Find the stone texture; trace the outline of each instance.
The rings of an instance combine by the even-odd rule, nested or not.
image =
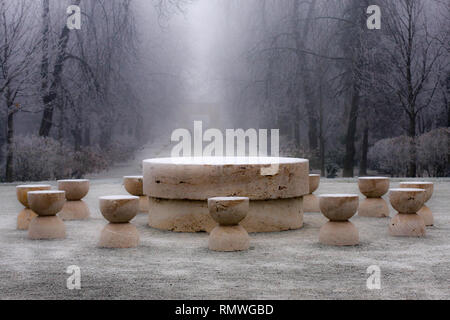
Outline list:
[[[89,180],[83,179],[73,179],[69,180],[58,180],[58,189],[66,192],[66,199],[69,201],[77,201],[81,200],[88,194],[90,186],[90,184]]]
[[[59,217],[55,216],[38,216],[31,220],[28,231],[28,238],[34,240],[43,240],[62,239],[66,238],[66,228],[63,221]]]
[[[67,201],[64,205],[62,209],[59,213],[58,216],[64,220],[84,220],[89,219],[90,215],[90,211],[87,205],[84,201],[80,200],[78,201]]]
[[[417,213],[420,217],[422,217],[424,221],[426,226],[433,226],[434,224],[434,218],[433,214],[431,210],[428,206],[424,205]]]
[[[309,194],[311,194],[315,192],[318,188],[320,183],[320,175],[318,174],[310,174],[309,177]]]
[[[99,198],[100,210],[105,219],[112,223],[126,223],[130,221],[135,217],[139,210],[139,197],[133,196],[126,196],[105,196]]]
[[[240,251],[248,250],[250,243],[250,238],[247,232],[240,224],[236,226],[218,226],[213,229],[210,234],[208,241],[209,249],[215,251],[225,252]]]
[[[335,246],[353,246],[359,244],[359,234],[357,229],[351,221],[335,222],[329,221],[321,227],[319,235],[319,242],[326,245]]]
[[[100,239],[98,243],[98,247],[105,248],[133,248],[138,246],[140,240],[139,234],[137,228],[133,224],[129,223],[108,223],[104,228],[101,233]]]
[[[247,216],[249,209],[249,199],[244,197],[235,197],[231,198],[217,197],[208,199],[208,204],[209,212],[211,216],[219,225],[224,226],[233,226],[238,224]]]
[[[144,196],[143,187],[143,176],[125,176],[123,179],[124,186],[127,192],[134,196]]]
[[[331,221],[346,221],[352,217],[356,212],[358,208],[359,200],[358,195],[350,194],[328,194],[324,195],[320,195],[320,208],[322,213]]]
[[[320,196],[320,207],[322,214],[330,220],[330,221],[322,226],[319,233],[319,242],[323,244],[335,246],[351,246],[359,244],[359,234],[357,228],[347,220],[354,216],[358,208],[359,199],[358,195],[348,194],[329,194]]]
[[[19,214],[17,218],[17,229],[20,230],[28,230],[29,226],[30,223],[33,218],[37,217],[37,214],[32,211],[31,209],[25,208]]]
[[[309,170],[309,161],[304,159],[284,158],[264,158],[240,157],[232,158],[211,157],[209,158],[169,158],[145,160],[143,164],[144,176],[144,193],[151,197],[163,199],[188,200],[206,200],[211,197],[222,196],[243,196],[255,200],[283,199],[303,196],[309,192],[308,174]],[[270,174],[266,173],[271,166],[277,168]]]
[[[173,200],[149,198],[150,203],[149,220],[149,226],[157,229],[178,232],[210,232],[217,224],[212,218],[209,213],[207,201],[177,200]],[[260,201],[250,201],[248,216],[240,223],[249,233],[258,232],[275,232],[299,229],[303,226],[302,196],[297,198]]]
[[[360,192],[368,198],[380,198],[388,192],[390,183],[390,179],[386,177],[360,177],[358,180],[358,184]]]
[[[308,194],[310,195],[305,195],[303,198],[303,208],[304,212],[320,212],[320,203],[319,199],[316,195],[312,194]]]
[[[210,215],[219,225],[212,230],[209,236],[209,250],[226,252],[247,250],[249,248],[250,240],[248,233],[239,223],[245,218],[249,210],[249,199],[244,197],[217,197],[208,199],[208,206]]]
[[[139,211],[140,213],[144,213],[148,214],[149,210],[149,200],[147,196],[140,196],[139,199]]]
[[[320,212],[320,203],[319,199],[316,195],[312,194],[318,189],[320,181],[320,175],[318,174],[310,174],[309,177],[309,194],[304,196],[303,202],[303,206],[304,212]]]
[[[400,184],[400,188],[413,188],[424,189],[426,194],[425,197],[425,203],[429,201],[431,198],[433,194],[434,190],[434,184],[431,182],[421,182],[414,181],[410,182],[401,182]],[[434,224],[434,217],[432,212],[430,208],[425,205],[416,213],[424,219],[426,226],[433,226]]]
[[[425,191],[423,189],[413,188],[400,188],[396,189],[390,189],[389,197],[391,204],[394,209],[400,213],[405,213],[403,214],[412,213],[417,213],[423,205],[425,201],[426,197]]]
[[[366,198],[359,204],[358,211],[358,215],[364,217],[384,218],[390,216],[390,211],[388,203],[382,198]]]
[[[389,231],[390,235],[394,236],[411,237],[421,237],[425,236],[426,232],[426,228],[424,220],[419,215],[415,214],[403,214],[399,213],[392,218],[389,227]]]
[[[38,216],[55,216],[63,207],[66,201],[65,195],[65,191],[56,191],[47,190],[43,191],[32,191],[28,192],[28,202],[30,206],[30,209],[34,211]]]
[[[16,187],[17,200],[24,206],[24,207],[29,208],[29,206],[27,194],[29,191],[35,191],[50,190],[52,186],[48,185],[20,185]]]

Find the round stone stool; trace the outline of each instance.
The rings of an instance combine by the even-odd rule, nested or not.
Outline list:
[[[389,197],[392,207],[399,213],[390,220],[389,231],[392,236],[419,237],[425,236],[425,232],[426,226],[423,218],[417,214],[417,213],[424,204],[426,197],[426,193],[423,189],[413,188],[400,188],[396,189],[390,189]]]
[[[425,191],[425,203],[429,201],[431,198],[433,194],[434,188],[434,184],[431,182],[401,182],[400,184],[400,188],[415,188],[424,189]],[[424,204],[421,209],[416,213],[423,218],[426,226],[433,226],[434,224],[434,218],[432,212],[429,207]]]
[[[99,198],[100,210],[105,219],[109,221],[110,223],[106,225],[102,231],[98,245],[100,248],[133,248],[139,246],[139,234],[137,228],[132,224],[130,222],[137,214],[139,210],[139,197],[133,196],[105,196]]]
[[[89,180],[83,179],[79,179],[75,180],[58,180],[58,189],[65,191],[67,201],[58,216],[64,220],[84,220],[90,218],[90,212],[88,207],[86,203],[82,199],[86,196],[89,191],[89,187],[90,185]]]
[[[358,195],[348,194],[331,194],[327,195],[320,195],[320,209],[324,216],[331,220],[321,227],[319,237],[319,242],[326,245],[339,246],[353,246],[359,244],[359,234],[357,228],[348,220],[354,216],[358,208],[359,200]]]
[[[27,194],[29,191],[33,191],[50,190],[52,186],[48,185],[20,185],[16,187],[16,193],[18,201],[25,207],[19,214],[17,218],[17,230],[28,230],[29,225],[32,219],[38,215],[32,211],[29,206],[28,198]]]
[[[239,224],[246,216],[249,210],[249,198],[241,197],[219,197],[208,199],[208,206],[210,215],[219,225],[212,230],[209,236],[209,249],[215,251],[227,252],[248,250],[250,242],[250,238],[246,230]]]
[[[310,174],[309,177],[309,194],[304,196],[303,205],[304,212],[320,212],[320,209],[319,200],[317,196],[312,193],[314,192],[318,189],[320,181],[320,175],[318,174]]]
[[[149,210],[149,201],[148,197],[144,195],[143,188],[143,176],[126,176],[122,179],[124,179],[124,186],[127,192],[134,196],[138,196],[140,198],[139,203],[139,212],[148,214]]]
[[[56,215],[63,207],[66,200],[64,191],[55,191],[46,190],[42,191],[34,191],[28,192],[28,200],[30,207],[37,215],[30,223],[28,231],[28,238],[33,240],[56,239],[62,239],[66,238],[66,230],[63,220]]]
[[[390,182],[389,178],[385,177],[362,177],[358,179],[358,183],[359,189],[362,194],[366,196],[366,199],[362,201],[359,205],[358,211],[358,215],[364,217],[371,217],[380,218],[389,217],[390,213],[388,203],[381,197],[388,192],[389,188]]]

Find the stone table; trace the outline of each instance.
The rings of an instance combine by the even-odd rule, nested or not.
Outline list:
[[[149,198],[150,203],[149,220],[149,225],[154,228],[179,232],[196,232],[205,231],[210,232],[217,224],[209,215],[207,199],[217,197],[248,197],[250,201],[250,207],[248,215],[240,224],[249,232],[274,232],[301,228],[303,224],[303,196],[309,193],[309,161],[305,159],[265,157],[182,157],[178,158],[167,158],[143,160],[144,182],[144,192]]]

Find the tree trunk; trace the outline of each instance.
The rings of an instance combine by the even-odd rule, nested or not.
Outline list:
[[[416,156],[416,114],[412,113],[414,114],[410,114],[409,119],[409,126],[408,135],[410,139],[410,156],[408,170],[408,177],[416,177],[417,173]]]
[[[368,147],[369,133],[369,128],[367,123],[366,123],[363,136],[362,147],[362,152],[360,164],[359,176],[367,176],[367,157],[368,151],[369,145]]]
[[[5,176],[6,182],[12,182],[14,179],[13,164],[14,152],[13,148],[14,128],[14,116],[15,112],[11,109],[12,104],[7,107],[8,112],[7,121],[7,129],[6,146],[7,150],[6,163],[6,169]]]
[[[53,123],[53,117],[55,105],[55,102],[57,102],[57,91],[60,86],[62,79],[62,74],[65,60],[66,56],[66,50],[70,35],[70,31],[66,24],[65,24],[60,35],[58,43],[58,51],[52,76],[53,76],[53,80],[50,86],[48,93],[44,96],[43,100],[44,106],[44,111],[39,132],[39,135],[42,136],[47,137],[50,133]],[[82,0],[77,0],[73,1],[73,5],[79,5]]]
[[[346,152],[344,160],[343,177],[354,177],[354,169],[355,147],[355,140],[357,128],[357,123],[359,103],[359,91],[355,84],[354,87],[351,108],[349,115],[347,131],[346,140]]]

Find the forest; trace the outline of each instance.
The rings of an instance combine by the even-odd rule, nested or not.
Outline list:
[[[311,169],[326,177],[349,177],[376,174],[407,177],[450,177],[450,2],[443,0],[87,0],[0,0],[0,181],[35,181],[73,177],[78,178],[90,173],[105,170],[117,162],[125,161],[144,145],[158,139],[170,139],[170,132],[182,126],[190,128],[197,114],[206,114],[210,126],[221,128],[280,129],[280,151],[282,155],[309,158]],[[67,9],[71,4],[81,8],[81,29],[72,31],[67,25]],[[368,7],[373,5],[381,9],[380,29],[368,28]]]

